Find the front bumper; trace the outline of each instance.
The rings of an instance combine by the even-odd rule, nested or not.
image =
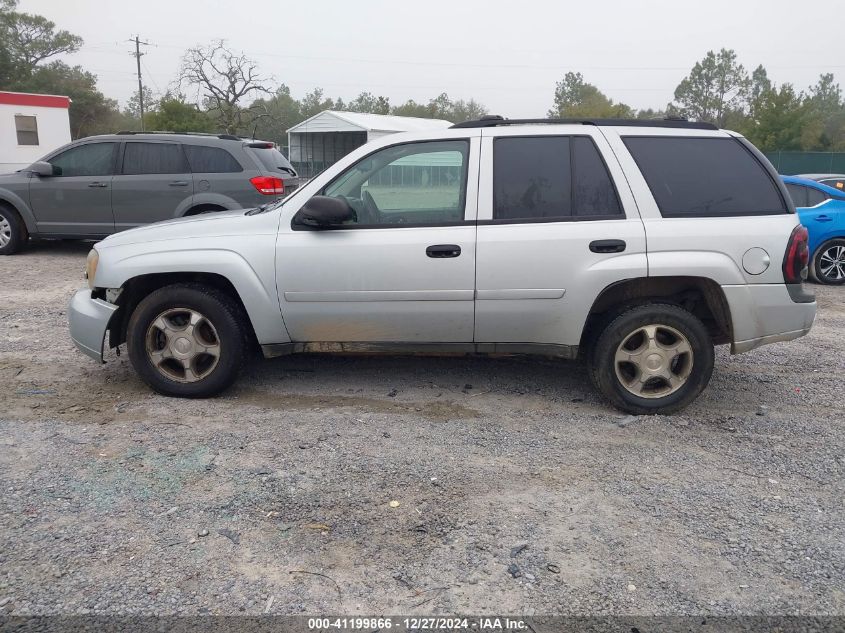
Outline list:
[[[71,338],[79,350],[94,359],[103,362],[104,340],[111,319],[118,306],[114,305],[102,300],[92,298],[91,289],[85,288],[76,292],[70,302],[68,310],[68,319]]]

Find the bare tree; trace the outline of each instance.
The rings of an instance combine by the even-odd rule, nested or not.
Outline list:
[[[247,103],[259,93],[273,94],[271,88],[272,78],[261,76],[256,62],[242,53],[239,54],[226,47],[224,40],[217,40],[207,47],[197,47],[188,49],[183,57],[179,78],[180,88],[185,85],[198,87],[202,94],[203,101],[209,113],[227,133],[235,134],[240,130],[247,129],[258,113],[254,113]]]

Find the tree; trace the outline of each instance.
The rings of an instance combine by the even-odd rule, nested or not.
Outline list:
[[[375,96],[369,92],[362,92],[352,101],[345,106],[348,111],[355,112],[379,114],[390,114],[390,107],[389,98],[382,96]]]
[[[18,0],[0,0],[0,33],[2,40],[0,47],[6,50],[0,57],[4,59],[4,63],[13,65],[15,74],[21,77],[29,76],[39,64],[59,54],[72,53],[78,50],[83,43],[83,39],[64,30],[55,31],[56,24],[42,16],[16,11]]]
[[[778,88],[773,87],[761,94],[753,126],[742,132],[762,151],[807,149],[813,140],[806,138],[805,125],[807,121],[807,110],[802,100],[802,95],[796,92],[793,86],[787,83]]]
[[[750,83],[747,73],[742,65],[737,62],[736,53],[732,50],[722,48],[717,55],[712,51],[708,52],[703,60],[695,64],[690,73],[677,87],[674,94],[674,103],[669,106],[672,112],[694,120],[711,122],[723,128],[731,111],[741,111],[745,105]]]
[[[145,114],[146,129],[176,132],[213,132],[217,130],[215,123],[208,114],[199,110],[196,104],[188,103],[183,94],[176,94],[166,93],[154,106],[153,110]]]
[[[325,110],[339,109],[334,100],[324,97],[324,91],[318,87],[305,95],[300,102],[300,112],[303,121]],[[340,105],[343,105],[341,100]]]
[[[258,128],[255,134],[260,138],[278,143],[283,146],[287,145],[287,130],[303,120],[301,112],[300,103],[291,96],[290,89],[285,85],[281,85],[271,97],[266,99],[261,98],[252,103],[253,110],[258,113]]]
[[[458,123],[472,120],[476,120],[488,114],[488,109],[482,104],[471,98],[469,101],[459,100],[453,103],[449,114],[446,119],[454,123]]]
[[[422,118],[434,118],[429,107],[418,103],[411,98],[404,103],[398,106],[392,107],[391,114],[398,116],[402,116]]]
[[[585,82],[582,73],[569,72],[556,85],[553,108],[547,112],[550,118],[633,118],[634,110],[624,103],[616,103],[605,95],[595,86]]]
[[[140,107],[139,92],[136,90],[128,101],[126,106],[123,111],[124,116],[140,120]],[[155,109],[157,100],[155,94],[148,86],[143,86],[143,99],[146,113],[150,113]]]
[[[261,76],[256,62],[227,48],[223,40],[217,40],[211,46],[188,49],[183,57],[179,77],[180,87],[184,85],[198,87],[203,94],[203,101],[209,113],[216,121],[220,128],[229,133],[235,134],[239,130],[249,127],[253,117],[246,102],[261,93],[272,94],[268,86],[272,79]]]
[[[71,67],[59,60],[39,67],[27,80],[13,87],[22,91],[67,95],[71,98],[69,113],[72,137],[76,138],[113,131],[118,111],[116,101],[106,98],[96,87],[96,76],[77,66]]]

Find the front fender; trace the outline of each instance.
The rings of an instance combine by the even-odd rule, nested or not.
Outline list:
[[[35,218],[26,201],[19,195],[8,189],[0,189],[0,202],[5,202],[14,208],[20,215],[29,233],[33,234],[37,233],[37,227]]]
[[[264,344],[284,343],[290,341],[282,316],[274,281],[275,277],[272,253],[268,256],[264,249],[268,246],[259,241],[251,245],[241,244],[241,238],[231,238],[235,243],[228,248],[222,246],[201,248],[188,246],[176,249],[168,242],[128,245],[112,249],[102,247],[95,283],[97,287],[120,288],[131,279],[148,274],[163,274],[206,273],[220,275],[229,281],[236,290],[245,308],[259,343]]]

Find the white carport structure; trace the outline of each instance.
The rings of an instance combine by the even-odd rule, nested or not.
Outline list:
[[[300,175],[310,177],[328,167],[350,152],[368,142],[386,135],[401,132],[448,128],[452,123],[444,120],[326,110],[302,122],[288,130],[289,160]]]

